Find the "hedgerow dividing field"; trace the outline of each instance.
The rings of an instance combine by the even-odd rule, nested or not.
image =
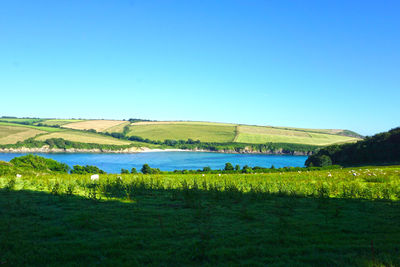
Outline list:
[[[238,265],[261,266],[269,265],[290,266],[399,266],[400,210],[399,167],[377,168],[367,168],[324,171],[259,174],[219,174],[117,175],[100,175],[99,181],[91,181],[90,175],[24,174],[19,179],[9,175],[0,178],[0,262],[7,265],[106,265],[227,266]]]

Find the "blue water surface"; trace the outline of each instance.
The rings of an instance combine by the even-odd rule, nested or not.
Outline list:
[[[34,154],[59,161],[67,164],[71,167],[74,165],[94,165],[109,173],[120,173],[121,169],[130,169],[134,167],[139,171],[143,164],[147,163],[153,168],[158,168],[164,171],[168,171],[188,169],[192,169],[196,170],[208,166],[214,169],[224,169],[225,163],[229,162],[235,165],[237,164],[241,166],[247,165],[252,167],[257,166],[270,168],[273,164],[276,168],[289,166],[298,167],[303,167],[307,156],[275,155],[243,154],[232,154],[204,152],[147,152],[145,153],[126,154],[104,153],[34,153]],[[26,155],[26,153],[0,153],[0,160],[9,161],[15,157]]]

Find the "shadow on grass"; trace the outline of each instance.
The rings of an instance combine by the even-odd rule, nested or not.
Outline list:
[[[306,198],[297,196],[273,195],[264,193],[248,194],[233,191],[171,190],[140,189],[131,194],[132,201],[128,203],[114,200],[93,200],[73,195],[57,195],[41,192],[0,190],[0,265],[7,266],[30,265],[153,265],[161,266],[216,265],[236,265],[263,266],[268,265],[353,266],[399,266],[400,214],[400,204],[396,202],[318,198]]]

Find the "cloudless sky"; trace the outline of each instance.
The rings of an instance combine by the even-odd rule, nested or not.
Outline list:
[[[400,1],[338,1],[308,1],[192,0],[171,1],[167,0],[120,1],[4,0],[0,4],[0,115],[67,118],[100,118],[117,119],[140,118],[160,120],[193,120],[296,127],[350,129],[365,135],[371,135],[400,125]]]

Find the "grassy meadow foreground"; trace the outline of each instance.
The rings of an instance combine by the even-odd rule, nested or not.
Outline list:
[[[77,175],[46,172],[27,172],[18,177],[13,174],[4,174],[0,178],[0,264],[7,266],[36,265],[138,265],[163,266],[217,265],[228,266],[236,265],[255,266],[400,266],[400,166],[333,169],[316,171],[280,172],[265,174],[176,174],[146,175],[142,174],[114,175],[102,174],[99,179],[92,181],[89,175]]]

